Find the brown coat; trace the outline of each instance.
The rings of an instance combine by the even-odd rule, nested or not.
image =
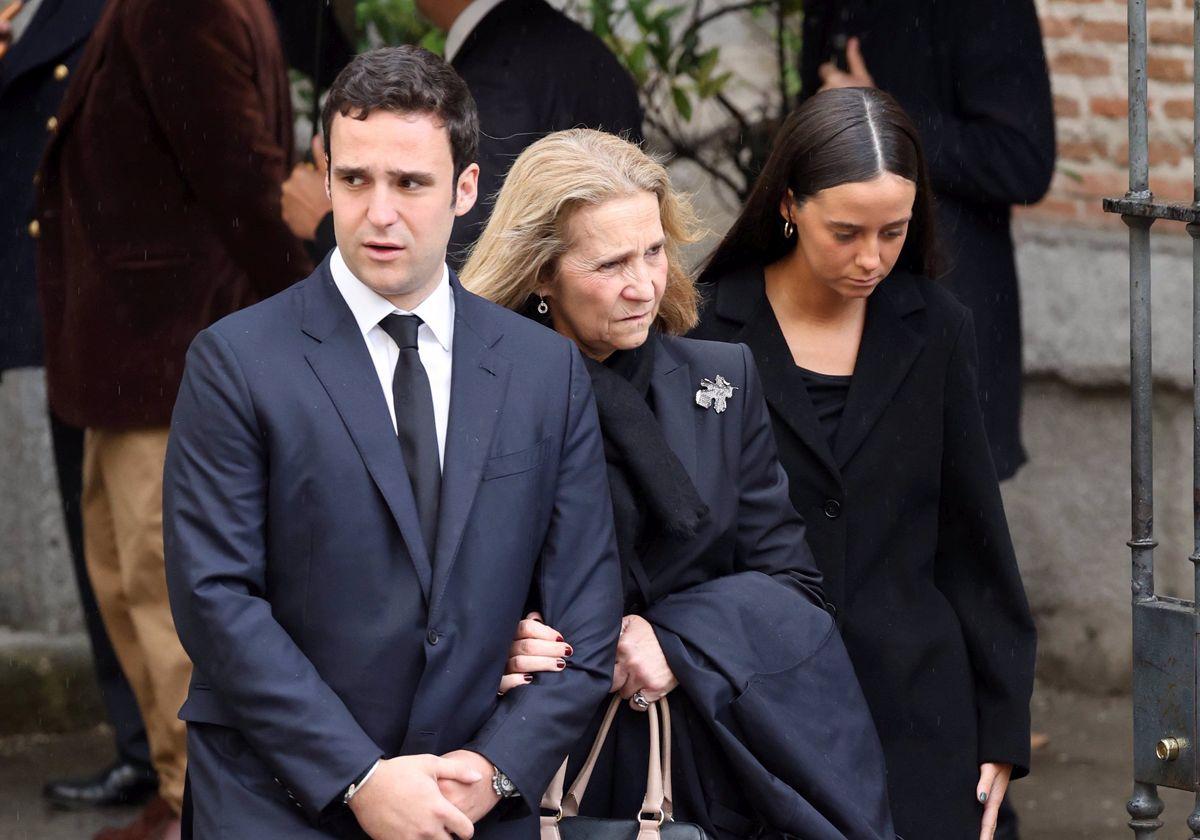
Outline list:
[[[38,204],[38,279],[46,333],[46,361],[51,408],[62,420],[83,427],[123,428],[168,425],[181,377],[186,349],[197,332],[224,316],[286,287],[312,269],[302,247],[281,221],[280,187],[290,168],[293,146],[287,69],[272,14],[265,0],[192,0],[182,3],[147,0],[110,0],[63,100],[43,163]]]

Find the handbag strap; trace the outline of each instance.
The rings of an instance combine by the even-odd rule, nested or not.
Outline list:
[[[651,704],[646,712],[649,720],[650,738],[646,790],[639,816],[643,831],[649,831],[653,826],[655,837],[662,822],[673,819],[673,799],[671,776],[671,720],[668,700],[664,697]],[[570,789],[564,795],[563,791],[567,769],[567,759],[562,763],[542,797],[541,808],[554,812],[554,816],[543,817],[543,822],[577,816],[591,776],[610,731],[622,698],[616,694],[610,702],[589,753]],[[644,820],[644,815],[655,815],[653,820]]]

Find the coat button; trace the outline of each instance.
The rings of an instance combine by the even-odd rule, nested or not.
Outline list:
[[[30,221],[27,227],[27,232],[31,238],[36,239],[40,236],[40,223],[36,218],[35,220]]]
[[[841,508],[840,503],[834,499],[830,499],[825,501],[823,508],[824,514],[830,519],[835,519],[840,516]]]
[[[439,633],[434,629],[429,629],[427,635],[427,640],[430,645],[437,645],[440,639]]]
[[[55,80],[62,81],[66,79],[69,75],[69,69],[67,65],[63,64],[59,64],[54,68],[53,75]]]
[[[32,180],[33,185],[36,186],[40,185],[42,179],[42,175],[40,170],[34,173]]]
[[[47,131],[53,133],[57,131],[59,124],[59,122],[56,116],[51,116],[46,123],[46,127]]]

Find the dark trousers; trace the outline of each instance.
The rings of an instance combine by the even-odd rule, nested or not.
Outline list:
[[[119,665],[100,615],[84,561],[81,506],[83,450],[83,431],[61,422],[51,412],[50,421],[55,463],[71,557],[86,628],[92,650],[96,676],[109,721],[114,728],[117,754],[124,760],[150,766],[149,748],[145,728],[134,695]]]

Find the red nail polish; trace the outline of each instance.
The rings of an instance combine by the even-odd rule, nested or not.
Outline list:
[[[561,643],[565,642],[565,639],[560,635],[556,637],[556,642]]]
[[[560,671],[566,667],[566,662],[560,658],[557,662],[557,667]]]
[[[573,655],[573,650],[571,646],[567,645],[565,654],[568,658],[569,657]]]
[[[525,674],[523,678],[525,683],[531,683],[533,680],[533,676],[529,674]]]

